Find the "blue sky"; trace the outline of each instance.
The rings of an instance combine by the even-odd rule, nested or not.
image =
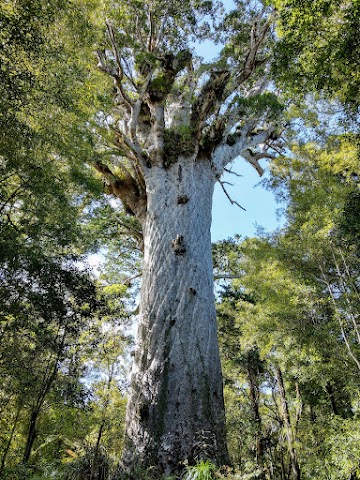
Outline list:
[[[213,204],[213,221],[211,230],[213,242],[231,237],[238,234],[244,237],[255,236],[258,225],[268,231],[272,231],[277,228],[282,226],[283,219],[279,219],[276,213],[280,206],[275,201],[273,193],[265,189],[263,185],[258,185],[261,179],[255,169],[243,159],[238,158],[232,167],[232,169],[243,176],[239,178],[228,174],[223,179],[234,184],[234,186],[225,185],[227,191],[232,199],[237,201],[246,211],[242,210],[236,205],[231,204],[219,184],[216,185]],[[264,161],[263,167],[267,165]]]
[[[212,242],[232,237],[236,234],[246,237],[255,236],[257,227],[262,227],[267,231],[272,231],[277,228],[282,226],[283,220],[278,218],[276,212],[280,207],[275,201],[273,193],[266,190],[264,186],[258,185],[261,179],[253,167],[243,159],[238,158],[232,167],[233,170],[242,175],[241,179],[231,175],[226,174],[222,179],[234,184],[233,187],[226,185],[226,189],[232,199],[236,201],[246,209],[246,211],[242,210],[236,204],[232,205],[222,190],[221,186],[217,184],[215,189],[213,205]],[[219,52],[221,47],[209,41],[205,41],[200,44],[196,45],[196,53],[208,61],[216,57]],[[227,10],[233,7],[232,1],[228,0],[224,2]],[[266,160],[263,160],[262,165],[266,173]]]

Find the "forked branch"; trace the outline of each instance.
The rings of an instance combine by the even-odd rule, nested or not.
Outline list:
[[[221,181],[219,178],[218,182],[220,183],[222,189],[232,205],[236,205],[237,206],[241,209],[245,211],[247,210],[243,207],[236,201],[231,198],[224,185],[225,183],[229,183],[227,182]]]

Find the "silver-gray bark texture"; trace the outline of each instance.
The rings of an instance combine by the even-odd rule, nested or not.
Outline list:
[[[209,458],[219,464],[227,462],[221,368],[218,347],[214,300],[210,234],[212,197],[215,179],[207,161],[181,160],[168,169],[153,167],[149,175],[147,192],[148,208],[144,232],[145,252],[137,351],[135,357],[132,376],[132,387],[127,416],[126,444],[123,459],[127,465],[138,462],[143,466],[156,465],[166,473],[177,468],[184,462],[194,462],[202,458]]]

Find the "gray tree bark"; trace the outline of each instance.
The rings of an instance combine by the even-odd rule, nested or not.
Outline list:
[[[220,465],[228,461],[225,433],[224,405],[222,389],[222,376],[218,346],[214,296],[210,233],[212,198],[216,178],[208,161],[181,158],[167,169],[159,166],[153,166],[147,173],[147,215],[143,226],[144,238],[144,263],[137,345],[132,375],[132,384],[127,413],[127,426],[123,462],[129,469],[139,464],[143,467],[155,465],[166,474],[180,469],[184,462],[193,463],[206,457]]]

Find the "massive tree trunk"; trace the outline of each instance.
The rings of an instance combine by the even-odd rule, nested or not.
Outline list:
[[[128,406],[126,439],[123,461],[128,467],[138,463],[143,466],[157,465],[165,474],[178,469],[183,461],[194,462],[202,458],[208,458],[220,464],[227,461],[227,451],[225,439],[223,394],[214,300],[210,234],[212,198],[215,178],[208,161],[195,161],[191,158],[179,158],[178,162],[167,168],[153,166],[147,176],[147,212],[143,227],[144,235],[144,265],[137,350],[133,367],[131,392]]]

